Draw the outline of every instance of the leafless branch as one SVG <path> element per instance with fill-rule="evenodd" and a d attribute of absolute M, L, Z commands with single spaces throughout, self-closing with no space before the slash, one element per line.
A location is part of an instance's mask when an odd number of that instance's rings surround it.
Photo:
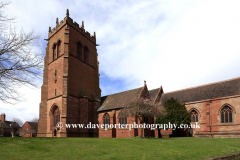
<path fill-rule="evenodd" d="M 7 25 L 13 21 L 13 18 L 8 18 L 4 13 L 2 9 L 10 3 L 6 1 L 5 2 L 1 1 L 0 4 L 0 30 L 1 28 L 0 37 L 0 101 L 8 103 L 13 103 L 22 99 L 17 89 L 23 86 L 31 86 L 36 87 L 36 83 L 34 83 L 35 79 L 41 77 L 42 73 L 43 63 L 43 59 L 40 54 L 33 49 L 37 44 L 37 40 L 40 38 L 33 31 L 26 34 L 23 30 L 19 32 L 16 31 L 15 28 L 8 30 L 2 29 L 3 24 Z"/>
<path fill-rule="evenodd" d="M 160 104 L 159 103 L 155 103 L 149 99 L 135 98 L 130 103 L 122 105 L 124 106 L 120 113 L 119 112 L 119 117 L 125 117 L 132 116 L 137 117 L 140 123 L 142 124 L 144 123 L 143 118 L 144 117 L 158 117 L 166 114 L 166 113 L 163 107 L 158 105 Z M 141 128 L 141 130 L 141 138 L 143 132 Z"/>
<path fill-rule="evenodd" d="M 124 107 L 119 114 L 119 116 L 137 116 L 139 118 L 140 122 L 142 122 L 141 118 L 142 116 L 149 117 L 156 117 L 161 116 L 165 114 L 164 108 L 158 105 L 160 104 L 156 103 L 155 103 L 148 99 L 136 98 L 131 101 L 133 102 L 131 102 Z"/>
<path fill-rule="evenodd" d="M 19 130 L 17 129 L 21 128 L 22 124 L 23 126 L 23 121 L 19 118 L 13 118 L 13 122 L 16 122 L 13 124 L 13 128 L 16 130 Z"/>

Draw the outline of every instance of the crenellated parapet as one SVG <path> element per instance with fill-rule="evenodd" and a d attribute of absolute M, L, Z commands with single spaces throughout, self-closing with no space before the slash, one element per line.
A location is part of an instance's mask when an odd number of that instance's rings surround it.
<path fill-rule="evenodd" d="M 87 38 L 95 44 L 96 44 L 96 35 L 95 31 L 93 35 L 92 35 L 87 31 L 85 31 L 84 26 L 84 21 L 82 21 L 82 25 L 80 27 L 78 23 L 73 21 L 69 16 L 69 12 L 67 8 L 67 13 L 65 18 L 59 23 L 58 21 L 58 17 L 56 20 L 56 28 L 55 26 L 52 30 L 50 26 L 49 28 L 48 39 L 49 39 L 59 30 L 63 27 L 67 28 L 72 27 L 77 30 L 77 31 L 81 33 Z"/>

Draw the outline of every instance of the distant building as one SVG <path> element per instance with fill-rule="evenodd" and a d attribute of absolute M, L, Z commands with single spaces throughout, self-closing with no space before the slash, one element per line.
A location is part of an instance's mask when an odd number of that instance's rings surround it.
<path fill-rule="evenodd" d="M 37 135 L 38 127 L 38 123 L 36 122 L 30 122 L 26 121 L 22 127 L 21 130 L 21 136 L 24 137 L 36 137 Z"/>
<path fill-rule="evenodd" d="M 5 113 L 3 113 L 1 114 L 0 127 L 0 136 L 2 137 L 6 137 L 19 136 L 20 131 L 20 127 L 16 122 L 10 121 L 6 121 L 6 119 L 5 121 L 6 117 Z"/>

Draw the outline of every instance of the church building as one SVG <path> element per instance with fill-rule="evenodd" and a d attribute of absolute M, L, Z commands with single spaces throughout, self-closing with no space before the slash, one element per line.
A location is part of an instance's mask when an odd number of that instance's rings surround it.
<path fill-rule="evenodd" d="M 172 97 L 185 104 L 186 108 L 191 114 L 191 124 L 199 124 L 200 128 L 191 129 L 191 135 L 197 137 L 240 137 L 240 107 L 240 77 L 233 79 L 190 88 L 171 92 L 164 93 L 163 87 L 152 90 L 148 90 L 146 81 L 142 87 L 123 92 L 101 97 L 101 90 L 99 87 L 99 66 L 96 39 L 96 34 L 91 35 L 89 32 L 85 31 L 84 23 L 80 26 L 69 17 L 69 12 L 67 9 L 66 17 L 59 23 L 58 18 L 56 21 L 56 28 L 49 28 L 44 68 L 43 84 L 41 90 L 41 98 L 38 127 L 38 137 L 85 137 L 126 138 L 140 136 L 141 130 L 137 129 L 122 128 L 118 126 L 115 128 L 66 128 L 65 124 L 84 124 L 86 127 L 88 123 L 100 125 L 109 124 L 139 124 L 137 117 L 119 117 L 118 114 L 124 106 L 121 104 L 129 102 L 134 98 L 147 98 L 163 106 L 167 99 Z M 143 136 L 157 137 L 168 137 L 172 135 L 172 130 L 160 130 L 143 129 Z M 143 117 L 146 124 L 154 124 L 155 117 L 153 118 Z"/>
<path fill-rule="evenodd" d="M 137 117 L 119 117 L 118 115 L 122 107 L 122 101 L 129 101 L 135 97 L 140 97 L 144 94 L 149 95 L 151 100 L 163 106 L 166 101 L 171 97 L 176 98 L 179 102 L 184 103 L 186 108 L 191 114 L 191 124 L 199 124 L 199 128 L 194 128 L 190 129 L 191 133 L 191 136 L 198 137 L 233 137 L 240 138 L 240 77 L 232 79 L 186 89 L 164 93 L 162 87 L 144 92 L 147 88 L 146 83 L 143 87 L 107 96 L 102 97 L 101 106 L 98 110 L 100 124 L 124 124 L 125 122 L 128 124 L 139 123 Z M 126 138 L 140 136 L 140 129 L 121 128 L 115 129 L 107 128 L 109 129 L 99 129 L 99 137 L 115 137 L 120 138 L 124 137 Z M 172 129 L 164 130 L 156 130 L 152 131 L 149 129 L 144 129 L 143 135 L 146 137 L 149 136 L 158 138 L 159 137 L 167 138 L 173 133 Z M 145 124 L 154 124 L 154 121 L 145 119 Z"/>

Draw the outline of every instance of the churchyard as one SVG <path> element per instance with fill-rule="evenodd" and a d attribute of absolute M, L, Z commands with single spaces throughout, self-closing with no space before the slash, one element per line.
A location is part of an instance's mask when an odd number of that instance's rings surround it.
<path fill-rule="evenodd" d="M 192 137 L 174 138 L 163 139 L 161 138 L 137 138 L 139 137 L 125 139 L 115 138 L 43 138 L 35 137 L 31 138 L 15 137 L 0 137 L 0 159 L 165 159 L 202 159 L 231 153 L 240 152 L 240 139 L 228 138 L 196 138 Z"/>

